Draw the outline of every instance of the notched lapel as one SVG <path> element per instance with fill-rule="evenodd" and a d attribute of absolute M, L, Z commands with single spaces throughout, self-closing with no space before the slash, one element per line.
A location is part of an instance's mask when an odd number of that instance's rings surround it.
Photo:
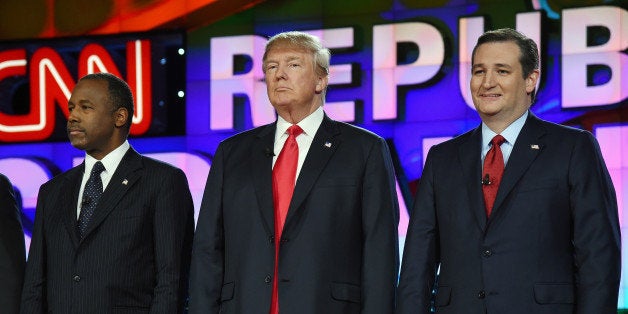
<path fill-rule="evenodd" d="M 334 153 L 341 144 L 340 131 L 335 121 L 331 120 L 325 115 L 322 123 L 314 138 L 297 179 L 294 191 L 287 215 L 283 232 L 289 235 L 294 227 L 291 222 L 297 214 L 301 205 L 311 190 L 319 176 Z"/>
<path fill-rule="evenodd" d="M 274 235 L 274 210 L 272 184 L 272 166 L 274 142 L 274 135 L 277 124 L 271 124 L 266 127 L 257 135 L 257 139 L 252 148 L 250 161 L 248 165 L 251 176 L 253 181 L 258 203 L 258 208 L 263 221 L 264 228 L 269 236 Z"/>
<path fill-rule="evenodd" d="M 131 147 L 123 158 L 104 191 L 85 232 L 83 239 L 88 238 L 91 232 L 100 225 L 116 206 L 122 198 L 133 186 L 140 178 L 142 166 L 141 156 Z"/>
<path fill-rule="evenodd" d="M 64 179 L 63 184 L 60 190 L 61 192 L 61 198 L 57 205 L 63 211 L 64 219 L 63 219 L 66 229 L 75 248 L 78 246 L 79 240 L 77 228 L 77 217 L 78 197 L 85 165 L 84 163 L 70 171 Z M 71 191 L 68 193 L 63 193 L 63 191 Z"/>
<path fill-rule="evenodd" d="M 500 208 L 504 201 L 516 184 L 527 170 L 532 163 L 543 150 L 545 145 L 542 141 L 542 137 L 545 133 L 545 129 L 538 123 L 538 119 L 530 113 L 528 118 L 517 139 L 510 156 L 505 169 L 504 174 L 497 193 L 494 205 L 492 218 L 502 215 Z"/>

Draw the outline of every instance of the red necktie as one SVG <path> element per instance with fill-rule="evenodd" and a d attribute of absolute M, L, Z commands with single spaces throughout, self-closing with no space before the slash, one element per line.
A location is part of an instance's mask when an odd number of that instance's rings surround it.
<path fill-rule="evenodd" d="M 500 145 L 506 141 L 504 137 L 500 135 L 496 135 L 491 141 L 492 145 L 486 156 L 484 161 L 482 181 L 482 185 L 487 217 L 491 217 L 490 216 L 495 200 L 504 170 L 504 161 Z"/>
<path fill-rule="evenodd" d="M 279 250 L 281 235 L 293 193 L 295 183 L 299 152 L 296 137 L 304 131 L 297 125 L 293 125 L 287 129 L 288 137 L 275 163 L 272 173 L 273 188 L 275 239 L 275 260 L 272 295 L 271 303 L 270 314 L 279 314 L 277 279 L 278 275 Z"/>

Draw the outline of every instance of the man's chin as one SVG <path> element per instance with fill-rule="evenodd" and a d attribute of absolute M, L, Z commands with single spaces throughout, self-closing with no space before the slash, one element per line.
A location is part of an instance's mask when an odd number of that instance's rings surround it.
<path fill-rule="evenodd" d="M 85 146 L 86 147 L 84 142 L 76 140 L 71 140 L 70 142 L 72 146 L 80 150 L 85 150 Z"/>

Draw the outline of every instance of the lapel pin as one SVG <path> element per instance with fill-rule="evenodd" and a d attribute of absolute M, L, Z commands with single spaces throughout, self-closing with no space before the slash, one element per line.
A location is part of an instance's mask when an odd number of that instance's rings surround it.
<path fill-rule="evenodd" d="M 122 182 L 123 185 L 127 185 L 128 184 L 128 180 L 126 179 L 125 178 Z"/>
<path fill-rule="evenodd" d="M 324 146 L 328 148 L 330 148 L 332 145 L 332 143 L 330 142 L 325 142 Z"/>
<path fill-rule="evenodd" d="M 531 149 L 535 150 L 539 150 L 540 146 L 539 148 L 539 145 L 535 144 L 531 144 L 530 147 Z"/>

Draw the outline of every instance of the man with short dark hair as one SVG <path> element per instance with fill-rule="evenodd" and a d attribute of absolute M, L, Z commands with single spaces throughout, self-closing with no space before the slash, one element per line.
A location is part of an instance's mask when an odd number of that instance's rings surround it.
<path fill-rule="evenodd" d="M 431 303 L 437 313 L 502 314 L 531 314 L 616 313 L 620 273 L 620 236 L 615 192 L 596 139 L 589 132 L 562 126 L 541 120 L 529 111 L 540 74 L 537 46 L 532 40 L 512 29 L 498 29 L 481 35 L 473 52 L 470 88 L 475 107 L 482 121 L 480 126 L 462 135 L 431 148 L 424 167 L 408 229 L 398 290 L 398 313 L 430 313 Z"/>
<path fill-rule="evenodd" d="M 40 187 L 22 299 L 22 313 L 182 313 L 187 293 L 189 263 L 193 233 L 193 204 L 186 177 L 180 169 L 138 154 L 127 142 L 133 111 L 133 96 L 127 84 L 111 74 L 99 73 L 82 77 L 74 88 L 68 103 L 69 113 L 67 129 L 71 145 L 86 152 L 84 163 L 55 177 Z"/>

